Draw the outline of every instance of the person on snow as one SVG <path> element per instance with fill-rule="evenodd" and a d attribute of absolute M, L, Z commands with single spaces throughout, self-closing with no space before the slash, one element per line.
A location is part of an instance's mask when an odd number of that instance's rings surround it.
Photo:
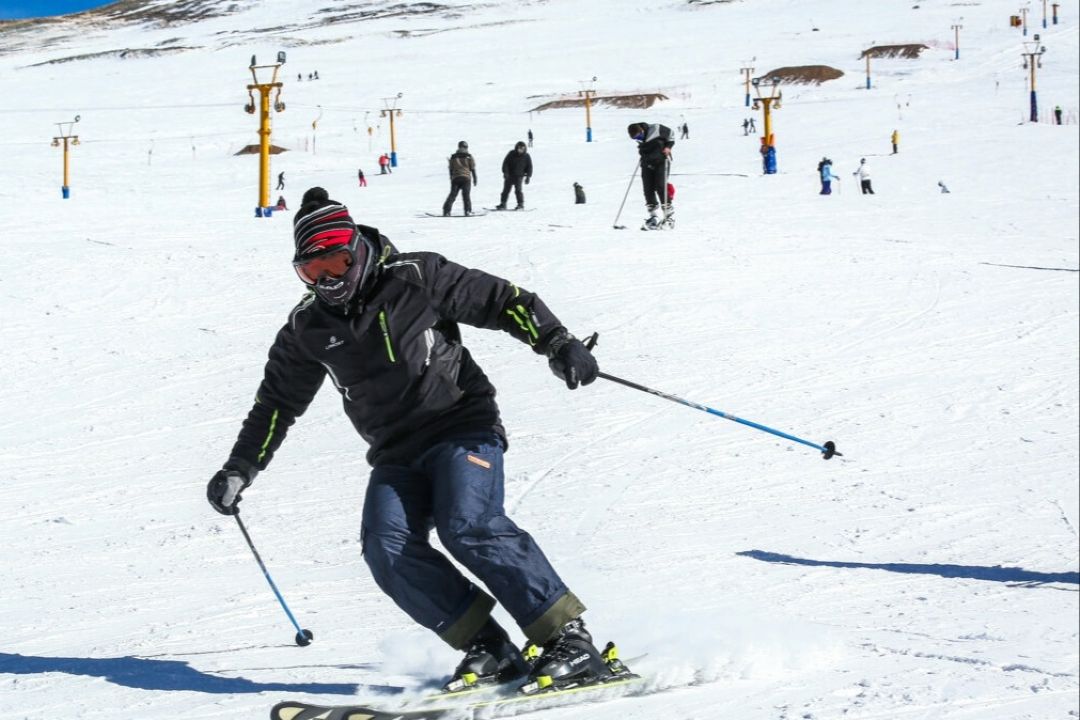
<path fill-rule="evenodd" d="M 384 153 L 378 157 L 378 163 L 380 167 L 380 174 L 392 174 L 390 167 L 390 160 L 389 156 L 385 153 Z"/>
<path fill-rule="evenodd" d="M 283 190 L 285 187 L 285 174 L 283 171 L 278 174 L 276 190 Z"/>
<path fill-rule="evenodd" d="M 459 324 L 503 331 L 548 358 L 551 370 L 571 389 L 592 383 L 598 376 L 597 360 L 535 293 L 495 276 L 459 265 L 433 252 L 400 252 L 375 228 L 355 224 L 346 208 L 318 187 L 308 189 L 294 218 L 295 270 L 308 291 L 276 335 L 254 403 L 223 466 L 207 484 L 207 499 L 223 515 L 238 514 L 242 494 L 271 462 L 295 420 L 305 412 L 328 377 L 342 397 L 345 414 L 369 446 L 366 457 L 371 467 L 362 513 L 361 552 L 378 586 L 410 617 L 464 655 L 447 686 L 448 690 L 521 677 L 550 676 L 556 688 L 580 681 L 590 673 L 611 673 L 581 619 L 586 607 L 568 587 L 531 536 L 505 515 L 503 455 L 508 445 L 492 385 L 463 344 Z M 508 612 L 540 655 L 530 666 L 491 613 L 496 601 Z M 429 542 L 433 527 L 445 551 L 487 586 L 487 593 Z"/>
<path fill-rule="evenodd" d="M 861 158 L 859 166 L 853 175 L 859 177 L 862 194 L 875 194 L 872 188 L 871 183 L 870 175 L 865 158 Z"/>
<path fill-rule="evenodd" d="M 574 181 L 573 186 L 575 197 L 575 204 L 586 204 L 586 196 L 583 187 L 578 183 Z"/>
<path fill-rule="evenodd" d="M 900 138 L 900 134 L 895 128 L 891 135 L 891 141 L 893 152 L 893 154 L 898 154 L 898 149 Z"/>
<path fill-rule="evenodd" d="M 358 169 L 358 179 L 359 187 L 366 187 L 367 185 L 366 178 L 362 169 Z"/>
<path fill-rule="evenodd" d="M 524 210 L 524 197 L 522 189 L 522 183 L 529 184 L 533 169 L 531 157 L 527 151 L 526 142 L 518 141 L 510 152 L 506 155 L 502 164 L 504 183 L 499 203 L 496 207 L 497 210 L 507 210 L 506 202 L 512 187 L 514 191 L 517 204 L 514 210 Z"/>
<path fill-rule="evenodd" d="M 530 128 L 527 132 L 528 147 L 533 147 L 534 136 L 532 131 Z"/>
<path fill-rule="evenodd" d="M 280 211 L 287 211 L 288 209 L 285 199 L 283 195 L 279 195 L 273 210 Z"/>
<path fill-rule="evenodd" d="M 658 229 L 662 223 L 673 216 L 674 210 L 666 192 L 667 179 L 671 156 L 671 149 L 675 143 L 672 130 L 666 126 L 658 124 L 639 123 L 630 123 L 627 129 L 629 137 L 638 143 L 638 151 L 641 158 L 640 166 L 644 195 L 649 215 L 645 225 L 648 229 Z M 657 213 L 662 204 L 664 215 L 662 219 Z"/>
<path fill-rule="evenodd" d="M 823 157 L 818 166 L 818 170 L 821 182 L 821 195 L 831 195 L 831 185 L 833 181 L 839 182 L 839 178 L 832 173 L 832 160 Z"/>
<path fill-rule="evenodd" d="M 451 186 L 450 192 L 443 204 L 443 216 L 448 216 L 460 190 L 462 195 L 465 215 L 472 215 L 471 192 L 471 187 L 478 185 L 478 177 L 476 171 L 474 159 L 468 151 L 468 145 L 466 141 L 459 141 L 457 150 L 449 159 L 448 163 Z"/>

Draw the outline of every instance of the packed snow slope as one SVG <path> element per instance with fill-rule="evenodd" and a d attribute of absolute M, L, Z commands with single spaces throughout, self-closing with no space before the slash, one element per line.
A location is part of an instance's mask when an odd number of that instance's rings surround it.
<path fill-rule="evenodd" d="M 585 618 L 600 641 L 613 638 L 647 680 L 646 691 L 598 705 L 538 711 L 543 719 L 1061 718 L 1080 716 L 1078 506 L 1078 35 L 1075 3 L 1045 31 L 1036 6 L 1027 19 L 1047 49 L 1036 80 L 1042 112 L 1060 104 L 1070 125 L 1030 124 L 1021 30 L 1007 26 L 1015 2 L 777 0 L 701 3 L 611 0 L 424 5 L 351 4 L 334 23 L 316 0 L 171 3 L 205 20 L 81 19 L 0 28 L 0 323 L 0 492 L 3 589 L 0 593 L 0 717 L 152 720 L 262 718 L 277 699 L 396 702 L 444 679 L 458 656 L 412 623 L 374 586 L 359 550 L 360 513 L 368 466 L 332 388 L 326 386 L 242 503 L 248 529 L 295 616 L 317 639 L 302 649 L 233 521 L 211 512 L 204 484 L 225 459 L 258 385 L 267 348 L 302 291 L 291 267 L 291 212 L 256 220 L 258 158 L 233 154 L 256 139 L 257 119 L 243 112 L 250 55 L 265 63 L 285 49 L 283 112 L 274 115 L 272 176 L 284 171 L 289 207 L 318 184 L 405 250 L 430 249 L 537 291 L 576 334 L 599 331 L 602 370 L 821 443 L 832 438 L 845 456 L 825 462 L 808 447 L 605 381 L 570 393 L 529 349 L 498 333 L 465 328 L 465 341 L 496 385 L 509 435 L 507 512 L 533 534 L 590 610 Z M 438 210 L 448 188 L 445 159 L 464 138 L 478 161 L 477 207 L 497 203 L 502 156 L 531 128 L 536 136 L 526 212 L 447 220 L 418 216 Z M 637 155 L 623 128 L 634 120 L 690 125 L 675 147 L 677 230 L 639 233 L 645 208 L 637 181 L 613 230 Z M 820 86 L 786 86 L 774 119 L 780 173 L 762 176 L 757 136 L 743 137 L 742 65 L 760 74 L 784 65 L 827 64 L 847 74 Z M 669 98 L 646 111 L 593 107 L 593 143 L 587 143 L 582 108 L 528 113 L 593 78 L 600 93 L 661 92 Z M 863 48 L 907 42 L 928 45 L 919 60 L 873 60 L 873 89 L 865 90 Z M 391 145 L 382 100 L 396 95 L 398 168 L 381 177 L 374 159 Z M 70 200 L 61 199 L 62 152 L 48 143 L 74 115 Z M 832 196 L 819 196 L 815 166 L 827 155 L 842 179 Z M 851 171 L 867 157 L 876 194 L 861 196 Z M 573 205 L 572 182 L 583 184 L 589 203 Z M 963 25 L 955 61 L 952 24 Z"/>

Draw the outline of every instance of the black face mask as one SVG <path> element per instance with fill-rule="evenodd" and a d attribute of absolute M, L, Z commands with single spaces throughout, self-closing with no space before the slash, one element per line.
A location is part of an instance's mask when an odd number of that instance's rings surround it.
<path fill-rule="evenodd" d="M 323 277 L 312 287 L 317 296 L 325 303 L 338 308 L 346 306 L 355 296 L 368 272 L 370 266 L 371 256 L 366 242 L 361 238 L 360 233 L 356 232 L 350 248 L 353 254 L 354 261 L 344 275 L 337 277 Z"/>

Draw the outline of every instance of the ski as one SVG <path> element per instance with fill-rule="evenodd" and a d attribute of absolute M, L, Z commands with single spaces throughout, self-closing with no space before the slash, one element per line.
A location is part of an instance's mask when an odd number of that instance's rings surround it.
<path fill-rule="evenodd" d="M 517 212 L 529 212 L 535 210 L 535 208 L 501 208 L 489 208 L 485 207 L 484 210 L 488 212 L 506 212 L 510 213 Z"/>
<path fill-rule="evenodd" d="M 466 217 L 479 217 L 487 214 L 487 211 L 482 211 L 480 212 L 474 212 L 468 215 L 460 214 L 444 215 L 440 213 L 434 213 L 426 212 L 421 215 L 416 216 L 418 217 L 436 217 L 434 218 L 453 217 L 457 218 Z"/>
<path fill-rule="evenodd" d="M 626 690 L 644 682 L 640 676 L 629 673 L 608 680 L 570 687 L 540 690 L 531 694 L 520 692 L 490 696 L 484 699 L 453 703 L 427 708 L 400 707 L 396 708 L 380 708 L 367 705 L 325 706 L 309 704 L 297 701 L 283 701 L 274 706 L 271 712 L 271 720 L 442 720 L 459 717 L 464 713 L 480 710 L 527 704 L 530 709 L 538 709 L 547 705 L 561 706 L 571 699 L 584 701 L 601 702 L 624 696 Z"/>
<path fill-rule="evenodd" d="M 568 679 L 560 683 L 544 675 L 516 688 L 513 683 L 492 684 L 460 691 L 431 695 L 393 708 L 362 705 L 323 706 L 294 701 L 283 701 L 273 707 L 270 720 L 439 720 L 458 716 L 462 713 L 528 703 L 529 710 L 549 705 L 562 705 L 568 699 L 590 700 L 598 702 L 624 696 L 625 692 L 643 681 L 642 677 L 630 671 L 619 658 L 614 643 L 608 643 L 603 654 L 609 673 L 582 680 Z"/>

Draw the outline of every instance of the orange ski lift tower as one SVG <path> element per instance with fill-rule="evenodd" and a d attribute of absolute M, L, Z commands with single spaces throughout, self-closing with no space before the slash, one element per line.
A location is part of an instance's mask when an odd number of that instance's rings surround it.
<path fill-rule="evenodd" d="M 248 114 L 256 114 L 256 102 L 252 91 L 258 90 L 260 94 L 259 110 L 260 124 L 258 133 L 260 138 L 259 191 L 259 198 L 255 217 L 268 217 L 273 213 L 269 202 L 270 182 L 270 139 L 271 135 L 270 94 L 276 90 L 273 107 L 276 112 L 283 112 L 286 106 L 280 99 L 282 84 L 278 79 L 278 72 L 285 63 L 286 56 L 284 51 L 278 51 L 275 64 L 268 65 L 257 65 L 256 56 L 252 55 L 249 67 L 254 83 L 247 85 L 250 101 L 243 107 Z M 265 80 L 260 82 L 260 74 Z"/>
<path fill-rule="evenodd" d="M 76 115 L 73 121 L 56 123 L 59 129 L 59 134 L 53 138 L 51 145 L 54 147 L 63 147 L 63 172 L 62 199 L 69 199 L 70 195 L 69 170 L 69 145 L 80 145 L 78 136 L 72 134 L 73 125 L 80 121 L 80 116 Z"/>

